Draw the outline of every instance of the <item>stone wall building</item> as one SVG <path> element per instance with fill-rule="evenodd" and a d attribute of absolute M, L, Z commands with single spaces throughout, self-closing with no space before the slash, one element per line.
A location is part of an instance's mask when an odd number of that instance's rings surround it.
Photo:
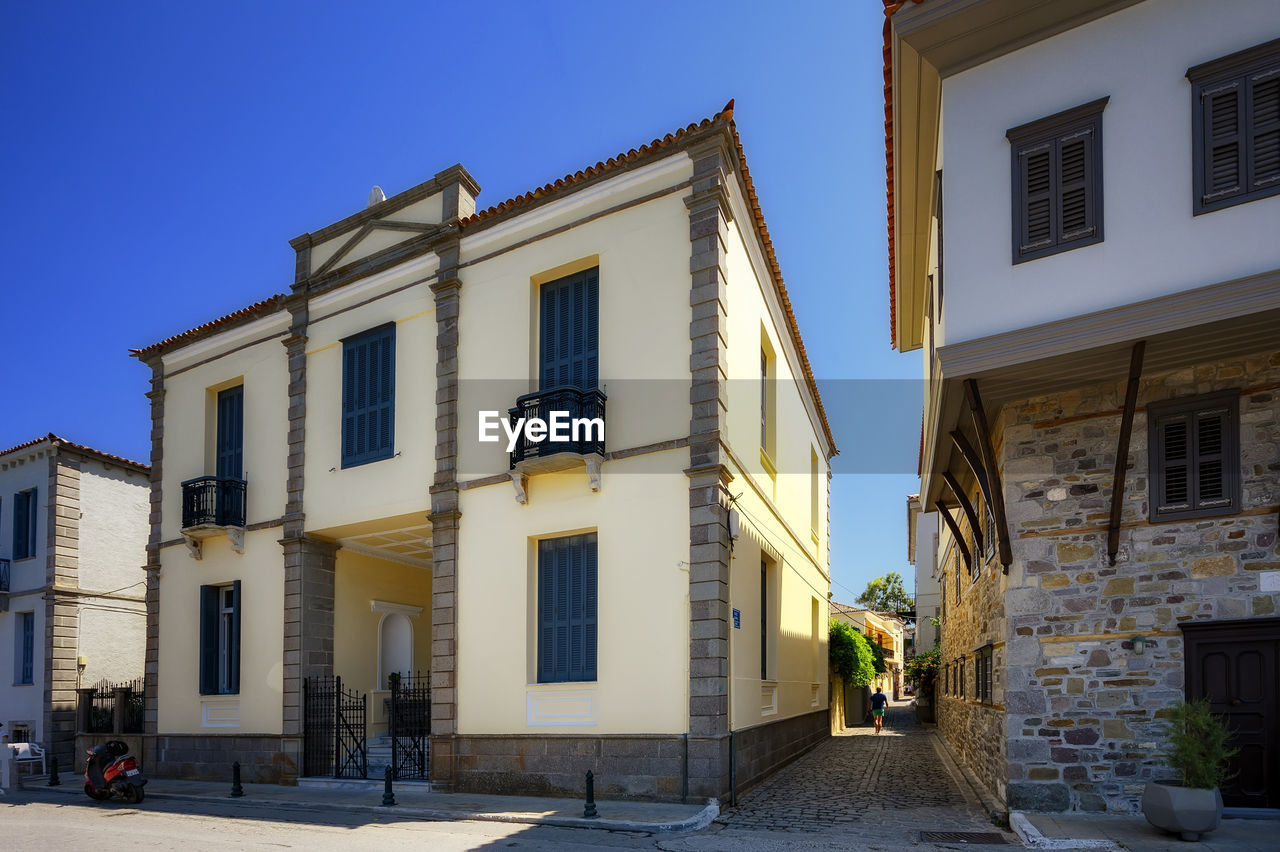
<path fill-rule="evenodd" d="M 929 1 L 885 4 L 893 336 L 897 348 L 922 350 L 926 383 L 919 508 L 940 520 L 933 576 L 941 588 L 942 660 L 937 717 L 942 734 L 973 772 L 1012 809 L 1133 811 L 1148 780 L 1169 778 L 1163 718 L 1182 698 L 1206 698 L 1232 728 L 1239 753 L 1223 793 L 1228 806 L 1280 808 L 1280 302 L 1280 156 L 1280 34 L 1271 4 L 1244 0 L 1227 21 L 1208 7 L 1167 2 L 960 3 Z"/>

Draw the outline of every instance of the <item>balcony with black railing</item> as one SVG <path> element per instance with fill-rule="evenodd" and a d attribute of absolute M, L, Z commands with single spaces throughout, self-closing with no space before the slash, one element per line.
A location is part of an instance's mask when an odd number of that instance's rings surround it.
<path fill-rule="evenodd" d="M 568 469 L 580 464 L 585 464 L 593 492 L 600 488 L 600 469 L 605 452 L 606 394 L 600 390 L 585 390 L 572 386 L 562 386 L 519 396 L 508 413 L 511 426 L 519 430 L 514 447 L 510 454 L 510 469 L 517 492 L 517 501 L 525 502 L 523 480 L 527 475 Z"/>
<path fill-rule="evenodd" d="M 233 550 L 243 553 L 243 536 L 246 523 L 246 480 L 204 476 L 182 482 L 182 533 L 194 558 L 201 559 L 200 540 L 225 533 L 231 542 Z"/>
<path fill-rule="evenodd" d="M 9 559 L 0 559 L 0 612 L 8 611 L 8 607 L 10 587 L 10 576 L 11 564 Z"/>

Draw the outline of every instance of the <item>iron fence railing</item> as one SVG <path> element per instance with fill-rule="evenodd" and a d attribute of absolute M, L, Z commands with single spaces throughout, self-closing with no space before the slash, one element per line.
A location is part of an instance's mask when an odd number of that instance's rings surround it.
<path fill-rule="evenodd" d="M 104 679 L 94 686 L 80 690 L 81 700 L 85 704 L 80 712 L 81 726 L 84 733 L 142 733 L 144 724 L 145 693 L 143 678 L 139 678 L 123 683 L 113 683 Z"/>
<path fill-rule="evenodd" d="M 522 429 L 510 456 L 510 465 L 513 470 L 520 462 L 562 453 L 593 454 L 603 455 L 605 451 L 604 422 L 607 396 L 601 390 L 583 390 L 569 385 L 519 396 L 508 414 L 513 425 L 523 418 L 527 421 L 535 417 L 552 426 L 562 421 L 565 440 L 555 440 L 550 434 L 542 441 L 530 441 Z"/>
<path fill-rule="evenodd" d="M 246 514 L 246 481 L 239 479 L 228 479 L 211 476 L 205 476 L 182 482 L 183 529 L 204 525 L 233 526 L 244 527 Z"/>
<path fill-rule="evenodd" d="M 341 676 L 305 678 L 303 684 L 303 721 L 304 725 L 303 770 L 305 776 L 331 776 L 337 778 L 366 778 L 368 773 L 367 728 L 367 696 L 355 690 L 343 688 Z"/>

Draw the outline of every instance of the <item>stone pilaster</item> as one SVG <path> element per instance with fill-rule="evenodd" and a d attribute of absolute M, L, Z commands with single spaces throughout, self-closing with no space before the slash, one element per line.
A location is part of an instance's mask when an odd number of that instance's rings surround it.
<path fill-rule="evenodd" d="M 686 199 L 690 220 L 691 321 L 690 468 L 686 472 L 690 481 L 690 677 L 688 794 L 693 797 L 723 797 L 729 788 L 728 646 L 729 642 L 729 546 L 726 486 L 731 477 L 722 457 L 721 433 L 727 409 L 727 310 L 725 262 L 727 230 L 731 217 L 726 184 L 733 177 L 730 155 L 723 138 L 719 136 L 689 151 L 694 164 L 692 194 Z"/>
<path fill-rule="evenodd" d="M 159 573 L 161 569 L 160 550 L 162 535 L 164 408 L 165 395 L 163 365 L 158 355 L 150 364 L 152 369 L 151 390 L 147 395 L 151 404 L 151 449 L 149 537 L 146 549 L 147 561 L 144 567 L 146 578 L 145 594 L 146 624 L 144 671 L 145 706 L 144 729 L 147 734 L 155 734 L 157 730 L 158 704 L 159 605 L 160 598 Z"/>
<path fill-rule="evenodd" d="M 432 726 L 430 772 L 432 781 L 446 787 L 453 784 L 457 706 L 457 535 L 460 518 L 457 480 L 458 368 L 458 324 L 461 282 L 457 276 L 459 241 L 455 234 L 433 246 L 441 260 L 437 281 L 431 288 L 435 296 L 437 327 L 436 354 L 436 470 L 431 488 L 432 558 L 432 650 L 431 654 Z"/>
<path fill-rule="evenodd" d="M 78 588 L 79 523 L 80 515 L 80 463 L 55 447 L 49 458 L 46 572 L 51 591 L 45 595 L 45 615 L 46 637 L 43 706 L 45 742 L 64 769 L 74 766 L 78 639 L 78 616 L 76 598 L 60 590 Z"/>
<path fill-rule="evenodd" d="M 286 500 L 284 532 L 286 539 L 302 535 L 305 520 L 303 504 L 305 445 L 306 391 L 306 353 L 308 310 L 306 295 L 292 297 L 287 305 L 292 317 L 290 335 L 282 342 L 286 349 L 289 375 L 288 394 L 288 437 Z"/>
<path fill-rule="evenodd" d="M 285 737 L 300 737 L 302 733 L 302 680 L 308 677 L 325 677 L 333 675 L 335 582 L 337 545 L 298 535 L 280 540 L 284 551 L 284 650 L 283 673 L 283 732 Z"/>

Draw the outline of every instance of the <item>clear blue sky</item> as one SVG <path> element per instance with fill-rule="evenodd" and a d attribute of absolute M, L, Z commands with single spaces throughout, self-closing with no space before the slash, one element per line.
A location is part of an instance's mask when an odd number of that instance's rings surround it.
<path fill-rule="evenodd" d="M 920 408 L 918 353 L 899 355 L 890 349 L 887 317 L 881 38 L 882 10 L 877 0 L 785 4 L 686 1 L 677 3 L 225 3 L 5 3 L 0 9 L 0 160 L 4 166 L 0 332 L 8 403 L 0 420 L 0 449 L 50 432 L 142 461 L 148 458 L 147 370 L 126 353 L 288 288 L 294 271 L 289 239 L 362 209 L 374 183 L 393 195 L 460 161 L 482 185 L 485 207 L 699 120 L 736 97 L 735 119 L 841 452 L 832 489 L 835 598 L 848 601 L 873 577 L 905 565 L 905 494 L 915 490 Z"/>

